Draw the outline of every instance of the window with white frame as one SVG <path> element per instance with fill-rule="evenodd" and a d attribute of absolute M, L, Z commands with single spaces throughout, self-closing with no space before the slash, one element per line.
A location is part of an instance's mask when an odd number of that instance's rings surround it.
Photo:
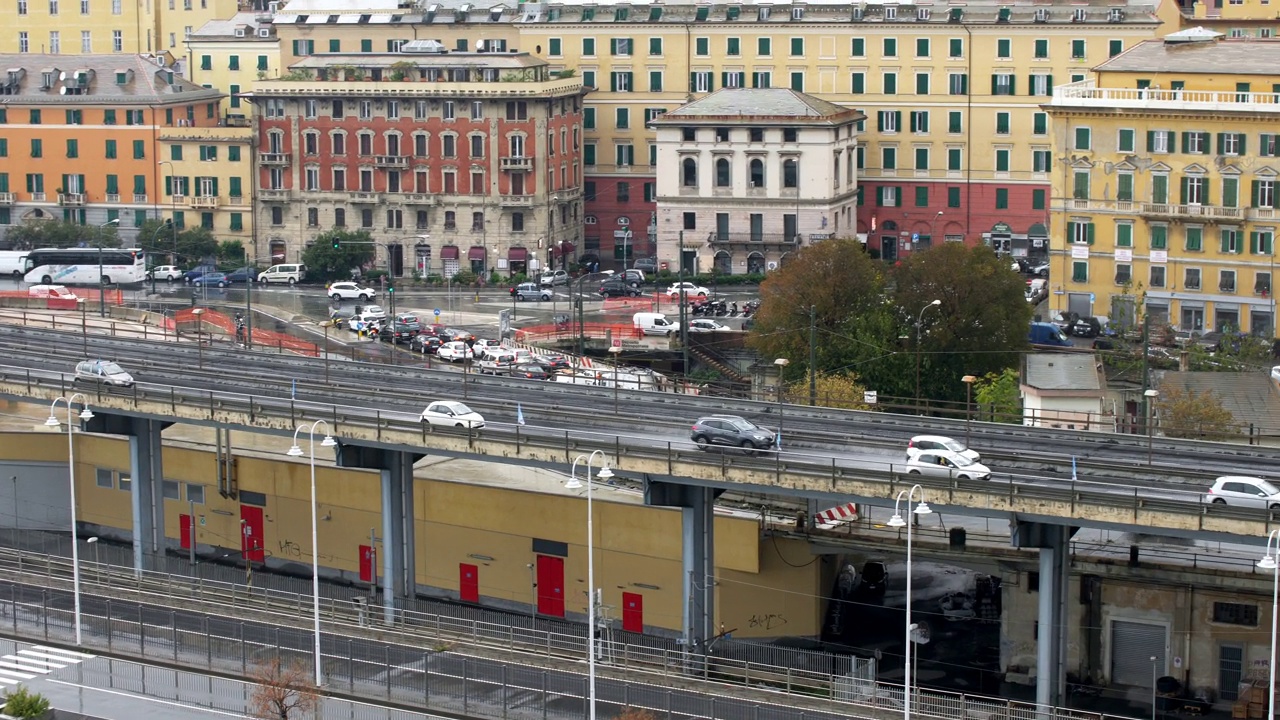
<path fill-rule="evenodd" d="M 1203 203 L 1205 195 L 1206 179 L 1202 176 L 1189 176 L 1185 178 L 1186 193 L 1185 200 L 1186 204 L 1194 205 L 1198 205 Z"/>

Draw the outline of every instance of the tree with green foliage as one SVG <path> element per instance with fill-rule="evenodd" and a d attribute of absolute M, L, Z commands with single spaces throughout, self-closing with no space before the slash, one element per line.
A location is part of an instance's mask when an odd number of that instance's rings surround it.
<path fill-rule="evenodd" d="M 225 268 L 237 269 L 247 265 L 254 266 L 253 258 L 249 258 L 246 264 L 246 251 L 243 243 L 237 239 L 229 241 L 220 241 L 217 246 L 216 253 L 218 265 Z"/>
<path fill-rule="evenodd" d="M 15 689 L 6 692 L 3 697 L 3 702 L 0 706 L 0 711 L 11 717 L 23 719 L 39 718 L 45 715 L 50 709 L 50 701 L 39 693 L 35 693 L 20 685 Z"/>
<path fill-rule="evenodd" d="M 101 227 L 60 220 L 27 221 L 9 229 L 5 237 L 14 249 L 23 250 L 43 248 L 99 247 L 120 247 L 120 240 L 116 226 Z"/>
<path fill-rule="evenodd" d="M 982 375 L 1014 367 L 1027 345 L 1027 329 L 1031 313 L 1024 299 L 1024 281 L 988 248 L 969 248 L 955 242 L 914 254 L 892 270 L 871 257 L 855 239 L 829 240 L 803 248 L 779 270 L 770 274 L 760 286 L 761 304 L 747 343 L 767 360 L 787 357 L 786 380 L 807 377 L 810 354 L 810 311 L 812 307 L 814 365 L 819 373 L 856 372 L 859 383 L 885 397 L 915 397 L 916 323 L 923 309 L 936 299 L 942 303 L 925 311 L 919 331 L 922 397 L 963 403 L 967 392 L 959 379 L 967 374 Z"/>
<path fill-rule="evenodd" d="M 998 372 L 992 372 L 978 378 L 973 387 L 973 398 L 977 405 L 975 416 L 979 419 L 1021 425 L 1023 409 L 1020 388 L 1020 380 L 1018 372 L 1010 367 Z"/>
<path fill-rule="evenodd" d="M 367 231 L 350 231 L 338 229 L 332 229 L 319 235 L 315 241 L 303 251 L 302 261 L 307 267 L 308 276 L 324 282 L 350 279 L 352 270 L 363 266 L 374 259 L 376 247 L 372 242 L 372 236 Z"/>
<path fill-rule="evenodd" d="M 151 265 L 167 264 L 169 256 L 173 254 L 176 248 L 175 239 L 178 233 L 174 229 L 172 222 L 166 219 L 147 218 L 138 228 L 136 246 L 144 250 L 147 254 L 159 257 L 163 256 L 163 260 L 152 259 Z"/>

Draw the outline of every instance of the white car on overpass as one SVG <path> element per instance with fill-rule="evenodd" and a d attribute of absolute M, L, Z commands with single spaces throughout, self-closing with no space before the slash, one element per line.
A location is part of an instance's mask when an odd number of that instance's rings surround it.
<path fill-rule="evenodd" d="M 456 401 L 436 401 L 428 405 L 421 415 L 421 422 L 434 426 L 465 428 L 477 430 L 485 427 L 485 421 L 483 417 L 463 403 Z"/>

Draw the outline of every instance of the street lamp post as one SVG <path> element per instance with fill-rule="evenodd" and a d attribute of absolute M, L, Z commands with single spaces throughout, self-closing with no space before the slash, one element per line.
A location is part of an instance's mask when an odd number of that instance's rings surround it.
<path fill-rule="evenodd" d="M 50 415 L 45 424 L 49 427 L 58 427 L 60 423 L 55 414 L 58 403 L 63 401 L 67 409 L 68 459 L 72 552 L 75 640 L 77 648 L 82 645 L 80 587 L 80 568 L 78 558 L 78 543 L 75 468 L 72 417 L 72 404 L 79 398 L 83 410 L 78 414 L 78 418 L 86 421 L 95 417 L 87 405 L 87 397 L 80 393 L 76 393 L 68 397 L 59 396 L 51 404 Z"/>
<path fill-rule="evenodd" d="M 776 441 L 776 446 L 779 453 L 781 452 L 781 446 L 783 423 L 784 372 L 790 361 L 786 358 L 776 358 L 773 363 L 777 368 L 778 377 L 777 382 L 777 394 L 778 416 L 779 420 Z"/>
<path fill-rule="evenodd" d="M 195 308 L 192 312 L 196 319 L 198 359 L 198 367 L 203 369 L 202 341 L 202 316 L 204 312 L 204 308 Z"/>
<path fill-rule="evenodd" d="M 158 247 L 158 238 L 160 233 L 168 226 L 172 225 L 172 218 L 162 223 L 158 226 L 153 234 L 151 241 L 153 247 Z M 152 262 L 151 281 L 151 295 L 157 294 L 157 279 L 154 270 L 155 266 Z"/>
<path fill-rule="evenodd" d="M 973 384 L 978 379 L 973 375 L 964 375 L 961 380 L 966 384 L 966 445 L 970 444 L 971 433 L 972 411 L 972 388 Z"/>
<path fill-rule="evenodd" d="M 1273 575 L 1273 594 L 1269 672 L 1269 699 L 1268 718 L 1274 718 L 1276 713 L 1276 690 L 1277 630 L 1280 623 L 1280 530 L 1272 530 L 1268 537 L 1265 556 L 1256 563 L 1260 569 L 1272 571 Z"/>
<path fill-rule="evenodd" d="M 82 331 L 83 349 L 85 360 L 89 359 L 89 354 L 87 330 L 87 311 L 86 313 L 87 300 L 82 297 L 77 297 L 76 302 L 82 318 Z"/>
<path fill-rule="evenodd" d="M 936 214 L 930 224 L 930 242 L 932 247 L 936 242 L 936 222 L 943 217 L 944 212 L 940 210 Z"/>
<path fill-rule="evenodd" d="M 1151 656 L 1150 660 L 1152 664 L 1152 720 L 1157 720 L 1158 716 L 1157 707 L 1157 696 L 1158 656 Z"/>
<path fill-rule="evenodd" d="M 315 436 L 317 427 L 323 425 L 326 431 L 321 442 L 321 447 L 333 447 L 338 444 L 328 432 L 329 426 L 325 420 L 318 420 L 308 425 L 300 425 L 295 431 L 294 442 L 287 452 L 288 457 L 302 457 L 304 453 L 297 441 L 299 433 L 306 429 L 310 437 L 310 496 L 311 514 L 313 609 L 315 681 L 316 686 L 323 686 L 318 565 L 318 545 L 315 452 Z"/>
<path fill-rule="evenodd" d="M 911 656 L 912 633 L 915 628 L 911 621 L 912 563 L 912 527 L 917 517 L 933 513 L 926 501 L 923 488 L 919 485 L 913 485 L 910 489 L 899 492 L 895 502 L 895 512 L 888 522 L 888 526 L 898 528 L 907 527 L 905 615 L 904 676 L 904 720 L 911 720 L 911 695 L 912 689 Z M 911 522 L 905 521 L 900 512 L 900 505 L 905 495 L 909 514 L 915 516 Z M 910 505 L 919 490 L 920 500 L 916 507 L 911 510 Z"/>
<path fill-rule="evenodd" d="M 94 575 L 97 582 L 101 583 L 101 568 L 98 542 L 99 540 L 98 536 L 95 536 L 87 538 L 86 542 L 94 547 L 95 563 L 95 571 Z"/>
<path fill-rule="evenodd" d="M 103 276 L 103 239 L 101 236 L 101 231 L 110 226 L 118 226 L 119 218 L 108 221 L 99 225 L 99 233 L 97 238 L 98 250 L 99 279 L 100 297 L 100 316 L 105 317 L 105 282 Z"/>
<path fill-rule="evenodd" d="M 564 487 L 568 489 L 579 489 L 584 485 L 576 479 L 576 468 L 579 462 L 585 460 L 587 477 L 586 486 L 587 507 L 588 601 L 588 648 L 589 661 L 588 720 L 596 720 L 595 660 L 597 652 L 595 632 L 596 600 L 596 592 L 594 580 L 594 554 L 593 519 L 591 465 L 598 453 L 602 461 L 602 468 L 597 474 L 598 478 L 607 480 L 613 477 L 613 473 L 605 463 L 604 451 L 596 450 L 589 455 L 578 455 L 571 466 L 571 477 Z"/>
<path fill-rule="evenodd" d="M 613 355 L 613 377 L 615 414 L 618 414 L 619 402 L 619 370 L 620 366 L 619 359 L 623 348 L 619 345 L 611 345 L 607 351 Z"/>
<path fill-rule="evenodd" d="M 1146 415 L 1145 421 L 1148 438 L 1148 466 L 1152 465 L 1153 461 L 1153 434 L 1154 430 L 1153 425 L 1154 407 L 1155 399 L 1159 394 L 1158 390 L 1150 388 L 1144 391 Z"/>
<path fill-rule="evenodd" d="M 916 346 L 915 350 L 916 358 L 915 399 L 918 412 L 921 397 L 920 390 L 921 350 L 920 344 L 921 339 L 923 315 L 929 308 L 941 305 L 941 300 L 935 299 L 921 309 L 916 325 Z"/>

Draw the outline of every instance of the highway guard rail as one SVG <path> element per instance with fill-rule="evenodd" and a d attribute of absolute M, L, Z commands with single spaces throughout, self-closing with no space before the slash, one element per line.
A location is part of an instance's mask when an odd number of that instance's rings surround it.
<path fill-rule="evenodd" d="M 650 443 L 624 434 L 491 423 L 482 432 L 433 430 L 412 413 L 166 385 L 140 383 L 126 390 L 75 386 L 66 374 L 0 366 L 0 395 L 50 401 L 74 391 L 88 391 L 94 409 L 197 424 L 218 424 L 258 432 L 290 434 L 304 421 L 326 420 L 339 442 L 457 455 L 483 456 L 501 461 L 561 467 L 570 464 L 576 455 L 601 449 L 620 473 L 636 477 L 650 476 L 738 490 L 765 490 L 775 494 L 809 496 L 841 501 L 881 501 L 917 483 L 925 488 L 930 504 L 952 512 L 975 509 L 1027 519 L 1066 523 L 1085 521 L 1096 526 L 1217 534 L 1226 538 L 1265 538 L 1280 518 L 1280 511 L 1212 504 L 1199 492 L 1121 486 L 1084 479 L 1061 480 L 1011 475 L 988 481 L 910 474 L 905 464 L 889 465 L 887 470 L 871 470 L 842 466 L 837 458 L 815 451 L 773 450 L 753 455 L 702 452 L 690 443 Z"/>

